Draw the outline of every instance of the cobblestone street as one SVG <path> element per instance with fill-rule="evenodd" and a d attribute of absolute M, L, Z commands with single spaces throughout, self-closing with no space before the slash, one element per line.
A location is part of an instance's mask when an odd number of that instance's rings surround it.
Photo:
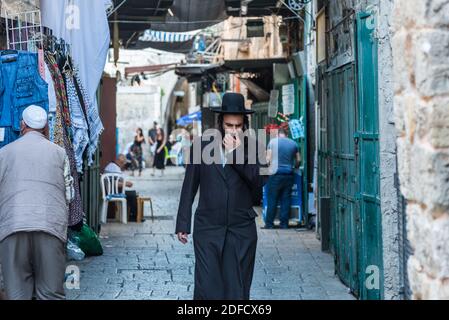
<path fill-rule="evenodd" d="M 147 169 L 141 178 L 133 178 L 136 190 L 142 195 L 150 195 L 153 199 L 155 220 L 151 221 L 149 206 L 145 208 L 146 221 L 142 224 L 131 223 L 124 225 L 112 222 L 104 226 L 101 234 L 104 253 L 101 257 L 93 257 L 74 263 L 80 267 L 81 273 L 80 290 L 67 290 L 68 299 L 118 299 L 122 300 L 135 299 L 192 299 L 193 293 L 194 252 L 191 241 L 185 246 L 179 243 L 174 234 L 175 218 L 183 176 L 183 168 L 169 168 L 164 177 L 151 177 Z M 293 229 L 287 230 L 263 230 L 259 229 L 259 238 L 256 265 L 251 299 L 286 299 L 290 300 L 305 299 L 354 299 L 347 289 L 334 274 L 333 257 L 320 251 L 320 244 L 313 232 Z M 261 225 L 260 216 L 257 223 Z"/>

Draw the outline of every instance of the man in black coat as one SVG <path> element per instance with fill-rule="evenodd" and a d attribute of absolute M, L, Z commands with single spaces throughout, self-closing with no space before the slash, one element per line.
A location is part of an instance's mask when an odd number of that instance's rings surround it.
<path fill-rule="evenodd" d="M 179 240 L 185 244 L 191 231 L 192 207 L 198 188 L 200 188 L 199 202 L 194 218 L 193 236 L 195 255 L 195 278 L 194 299 L 209 300 L 223 299 L 248 300 L 253 275 L 257 241 L 257 233 L 255 219 L 257 215 L 252 205 L 259 205 L 262 197 L 262 189 L 266 179 L 261 170 L 260 159 L 265 159 L 263 155 L 259 157 L 249 153 L 252 148 L 248 147 L 252 137 L 243 137 L 242 132 L 248 129 L 248 114 L 253 112 L 244 108 L 244 99 L 241 94 L 228 93 L 223 96 L 222 109 L 216 110 L 219 114 L 217 133 L 212 136 L 204 135 L 200 141 L 195 141 L 191 154 L 191 162 L 187 165 L 177 217 L 176 232 Z M 204 157 L 210 154 L 214 158 L 213 164 Z M 263 152 L 264 148 L 256 148 L 255 152 Z"/>

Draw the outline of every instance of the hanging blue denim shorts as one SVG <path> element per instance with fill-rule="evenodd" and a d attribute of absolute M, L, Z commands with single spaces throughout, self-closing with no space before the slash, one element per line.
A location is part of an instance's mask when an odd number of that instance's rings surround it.
<path fill-rule="evenodd" d="M 26 107 L 33 104 L 42 107 L 48 112 L 48 85 L 41 77 L 38 70 L 38 55 L 34 53 L 23 51 L 18 51 L 17 53 L 7 54 L 3 51 L 0 51 L 0 70 L 1 74 L 0 85 L 0 128 L 5 128 L 5 131 L 11 130 L 15 132 L 4 135 L 13 138 L 20 133 L 20 123 L 22 119 L 22 113 Z"/>

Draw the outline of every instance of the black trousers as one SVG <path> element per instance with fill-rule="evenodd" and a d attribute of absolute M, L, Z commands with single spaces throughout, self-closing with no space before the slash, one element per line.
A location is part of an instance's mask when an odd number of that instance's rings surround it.
<path fill-rule="evenodd" d="M 137 192 L 133 190 L 129 190 L 131 191 L 125 191 L 127 201 L 127 205 L 130 210 L 130 220 L 132 221 L 136 221 L 137 217 Z"/>

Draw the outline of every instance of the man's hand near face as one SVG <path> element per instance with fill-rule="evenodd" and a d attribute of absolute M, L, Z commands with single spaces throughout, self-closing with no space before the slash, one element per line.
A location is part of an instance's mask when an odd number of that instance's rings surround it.
<path fill-rule="evenodd" d="M 223 140 L 223 142 L 225 149 L 226 152 L 229 153 L 236 149 L 241 145 L 241 141 L 239 136 L 237 135 L 239 134 L 233 135 L 229 134 L 225 134 L 225 136 Z"/>

